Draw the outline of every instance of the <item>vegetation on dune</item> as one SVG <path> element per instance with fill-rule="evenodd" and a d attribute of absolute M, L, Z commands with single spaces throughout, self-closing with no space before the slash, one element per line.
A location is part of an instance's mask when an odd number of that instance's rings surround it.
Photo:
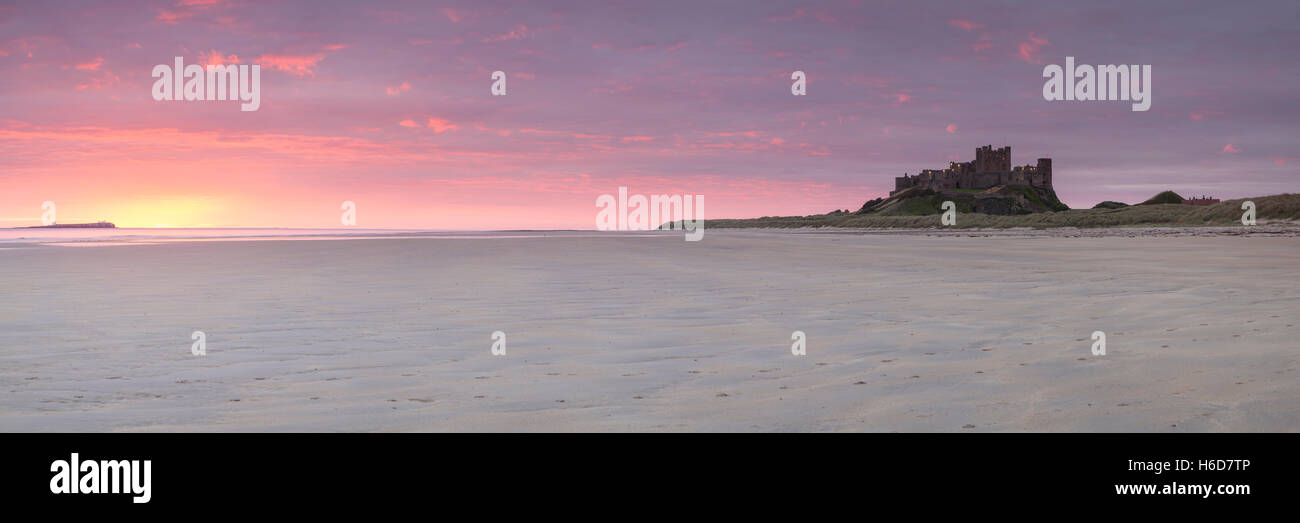
<path fill-rule="evenodd" d="M 1059 200 L 1054 192 L 1051 188 L 1046 189 L 1046 197 L 1040 194 L 1038 190 L 1028 186 L 1018 185 L 1008 186 L 1009 190 L 1023 196 L 1029 201 L 1036 206 L 1058 212 L 1069 210 L 1069 207 Z"/>
<path fill-rule="evenodd" d="M 1092 209 L 1116 209 L 1126 207 L 1128 207 L 1128 204 L 1122 202 L 1112 201 L 1104 201 L 1095 205 Z"/>
<path fill-rule="evenodd" d="M 1035 228 L 1068 227 L 1090 228 L 1103 227 L 1182 226 L 1223 226 L 1240 225 L 1242 201 L 1251 200 L 1256 204 L 1257 220 L 1300 221 L 1300 194 L 1283 194 L 1270 196 L 1230 200 L 1208 206 L 1197 206 L 1177 204 L 1152 204 L 1108 208 L 1076 209 L 1067 211 L 1012 215 L 991 215 L 959 211 L 956 228 L 1003 228 L 1024 227 Z M 706 220 L 705 228 L 789 228 L 812 227 L 879 228 L 939 228 L 938 202 L 934 202 L 933 212 L 917 215 L 900 215 L 845 213 L 803 216 L 736 219 Z M 919 197 L 908 200 L 922 201 Z M 906 200 L 897 203 L 906 205 Z"/>

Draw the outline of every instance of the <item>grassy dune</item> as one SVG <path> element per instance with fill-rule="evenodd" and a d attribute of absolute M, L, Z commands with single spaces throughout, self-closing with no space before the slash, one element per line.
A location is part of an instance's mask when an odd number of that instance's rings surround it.
<path fill-rule="evenodd" d="M 1257 222 L 1284 220 L 1289 221 L 1300 220 L 1300 194 L 1277 195 L 1224 201 L 1211 206 L 1196 206 L 1177 204 L 1138 205 L 1114 209 L 1074 209 L 1065 211 L 1003 216 L 968 213 L 959 214 L 956 228 L 998 228 L 1029 227 L 1033 228 L 1074 227 L 1084 228 L 1162 226 L 1223 226 L 1240 224 L 1242 202 L 1250 200 L 1256 203 Z M 939 227 L 939 214 L 916 216 L 885 216 L 842 212 L 822 215 L 706 220 L 705 228 L 789 228 L 812 227 L 880 228 L 920 228 Z"/>

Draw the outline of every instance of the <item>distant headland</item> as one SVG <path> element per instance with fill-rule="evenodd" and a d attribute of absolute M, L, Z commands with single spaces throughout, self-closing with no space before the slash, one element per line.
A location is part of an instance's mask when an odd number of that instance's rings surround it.
<path fill-rule="evenodd" d="M 1053 187 L 1053 167 L 1051 158 L 1038 158 L 1036 165 L 1012 166 L 1010 146 L 997 148 L 987 145 L 975 149 L 975 160 L 966 162 L 950 162 L 947 169 L 925 169 L 915 175 L 905 174 L 895 179 L 895 188 L 887 197 L 868 201 L 858 212 L 864 214 L 897 215 L 931 214 L 930 209 L 937 213 L 943 201 L 952 201 L 959 212 L 969 212 L 997 215 L 1012 215 L 1065 210 L 1070 209 L 1058 199 Z"/>
<path fill-rule="evenodd" d="M 943 214 L 946 202 L 963 217 L 952 226 L 959 228 L 1005 228 L 1195 226 L 1228 226 L 1240 223 L 1248 200 L 1260 220 L 1293 224 L 1300 220 L 1300 194 L 1283 194 L 1223 201 L 1208 196 L 1186 199 L 1172 191 L 1165 191 L 1137 205 L 1105 200 L 1090 209 L 1071 209 L 1059 200 L 1053 187 L 1053 164 L 1051 158 L 1038 158 L 1036 164 L 1012 167 L 1010 146 L 996 148 L 988 145 L 976 148 L 974 161 L 952 162 L 944 169 L 928 169 L 894 178 L 894 189 L 887 196 L 869 200 L 858 210 L 835 210 L 825 214 L 801 216 L 769 216 L 747 219 L 710 219 L 705 221 L 710 228 L 791 228 L 814 227 L 879 228 L 940 228 L 942 223 L 935 216 Z"/>
<path fill-rule="evenodd" d="M 56 224 L 37 226 L 20 227 L 23 228 L 116 228 L 115 224 L 105 221 L 100 221 L 95 223 Z"/>

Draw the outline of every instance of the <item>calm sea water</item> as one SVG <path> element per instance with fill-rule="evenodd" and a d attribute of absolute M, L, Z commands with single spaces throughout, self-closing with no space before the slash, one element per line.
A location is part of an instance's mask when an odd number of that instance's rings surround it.
<path fill-rule="evenodd" d="M 87 228 L 50 229 L 42 228 L 0 228 L 0 244 L 33 243 L 68 245 L 97 245 L 131 243 L 155 243 L 173 241 L 238 241 L 261 240 L 418 238 L 473 239 L 533 238 L 562 235 L 567 236 L 599 236 L 620 235 L 659 236 L 673 231 L 632 233 L 620 232 L 603 233 L 592 231 L 458 231 L 402 229 L 299 229 L 277 228 L 113 228 L 109 229 Z"/>

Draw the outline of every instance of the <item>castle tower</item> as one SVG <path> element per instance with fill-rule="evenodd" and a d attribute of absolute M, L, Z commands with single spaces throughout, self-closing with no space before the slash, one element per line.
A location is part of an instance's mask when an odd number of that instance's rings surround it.
<path fill-rule="evenodd" d="M 1037 166 L 1036 171 L 1042 176 L 1042 186 L 1050 188 L 1052 185 L 1052 160 L 1049 158 L 1039 158 L 1037 161 Z"/>
<path fill-rule="evenodd" d="M 994 150 L 990 144 L 976 149 L 975 169 L 977 173 L 992 172 L 1011 172 L 1011 151 L 1009 146 L 1004 147 Z"/>

